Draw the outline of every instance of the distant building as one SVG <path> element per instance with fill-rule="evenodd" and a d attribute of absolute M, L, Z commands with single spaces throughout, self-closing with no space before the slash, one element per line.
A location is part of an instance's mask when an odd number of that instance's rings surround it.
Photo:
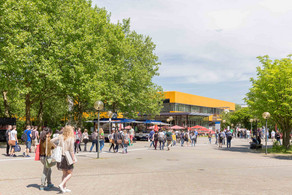
<path fill-rule="evenodd" d="M 174 125 L 185 126 L 189 127 L 197 125 L 206 126 L 204 127 L 214 126 L 215 122 L 220 120 L 219 115 L 223 112 L 231 112 L 235 111 L 235 103 L 219 100 L 211 98 L 194 95 L 175 91 L 169 91 L 165 93 L 165 97 L 162 109 L 160 115 L 156 116 L 155 119 L 160 121 L 167 122 L 167 119 L 171 116 L 173 117 L 173 121 L 169 122 Z"/>

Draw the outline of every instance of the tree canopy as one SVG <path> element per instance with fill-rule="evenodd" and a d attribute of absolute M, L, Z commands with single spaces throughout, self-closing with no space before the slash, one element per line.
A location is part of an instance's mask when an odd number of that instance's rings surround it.
<path fill-rule="evenodd" d="M 130 117 L 136 117 L 138 113 L 152 115 L 159 113 L 162 105 L 162 88 L 152 82 L 153 77 L 158 75 L 159 62 L 155 52 L 155 46 L 150 37 L 142 35 L 130 30 L 130 18 L 116 24 L 111 23 L 107 10 L 92 6 L 91 2 L 87 0 L 25 0 L 21 1 L 11 0 L 0 0 L 0 88 L 3 98 L 0 104 L 0 115 L 5 116 L 14 116 L 21 117 L 25 116 L 26 124 L 31 124 L 33 119 L 41 125 L 56 125 L 62 120 L 66 121 L 71 117 L 77 121 L 78 126 L 82 125 L 81 122 L 84 118 L 84 112 L 91 112 L 94 101 L 101 99 L 105 104 L 106 109 L 125 113 Z M 68 100 L 73 101 L 73 109 L 68 111 Z"/>
<path fill-rule="evenodd" d="M 252 87 L 246 97 L 246 101 L 255 115 L 262 119 L 262 112 L 270 112 L 271 116 L 269 120 L 277 124 L 279 128 L 283 134 L 283 145 L 288 149 L 290 145 L 290 135 L 292 128 L 292 65 L 292 61 L 291 56 L 281 59 L 271 60 L 268 56 L 258 57 L 263 66 L 257 68 L 257 78 L 251 78 Z"/>

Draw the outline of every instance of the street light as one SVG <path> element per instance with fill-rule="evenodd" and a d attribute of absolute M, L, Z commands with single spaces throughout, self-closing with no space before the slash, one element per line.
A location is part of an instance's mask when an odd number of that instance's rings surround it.
<path fill-rule="evenodd" d="M 264 112 L 262 115 L 262 117 L 266 120 L 265 133 L 265 154 L 267 154 L 267 121 L 270 117 L 271 116 L 269 112 Z"/>
<path fill-rule="evenodd" d="M 112 111 L 108 111 L 107 114 L 109 118 L 109 134 L 111 134 L 111 119 L 113 115 L 113 112 Z"/>
<path fill-rule="evenodd" d="M 98 144 L 97 142 L 98 147 L 97 154 L 97 158 L 99 158 L 100 145 L 99 144 L 99 135 L 100 119 L 100 111 L 103 110 L 104 106 L 104 103 L 103 102 L 99 100 L 98 102 L 97 100 L 94 104 L 94 108 L 98 111 L 98 133 L 97 140 Z"/>
<path fill-rule="evenodd" d="M 223 125 L 223 129 L 225 129 L 225 126 L 226 120 L 224 120 L 222 121 Z"/>

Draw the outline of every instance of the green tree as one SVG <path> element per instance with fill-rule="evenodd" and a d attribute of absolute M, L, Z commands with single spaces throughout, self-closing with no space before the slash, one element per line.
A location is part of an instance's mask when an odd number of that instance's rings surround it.
<path fill-rule="evenodd" d="M 292 128 L 292 67 L 292 63 L 291 56 L 288 56 L 287 58 L 272 60 L 267 55 L 262 57 L 258 57 L 263 66 L 257 68 L 257 78 L 251 78 L 252 87 L 247 95 L 246 100 L 252 111 L 258 116 L 261 117 L 263 112 L 270 112 L 271 116 L 269 120 L 277 124 L 283 134 L 283 144 L 287 150 L 290 146 L 290 135 Z"/>

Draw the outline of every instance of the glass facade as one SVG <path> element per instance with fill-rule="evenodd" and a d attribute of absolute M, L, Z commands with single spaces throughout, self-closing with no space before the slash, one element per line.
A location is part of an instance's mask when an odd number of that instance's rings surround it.
<path fill-rule="evenodd" d="M 164 103 L 161 112 L 164 113 L 168 113 L 172 111 L 181 112 L 198 113 L 210 114 L 215 115 L 219 115 L 225 109 L 221 108 L 216 108 L 204 107 L 200 106 L 190 105 L 175 103 Z"/>

